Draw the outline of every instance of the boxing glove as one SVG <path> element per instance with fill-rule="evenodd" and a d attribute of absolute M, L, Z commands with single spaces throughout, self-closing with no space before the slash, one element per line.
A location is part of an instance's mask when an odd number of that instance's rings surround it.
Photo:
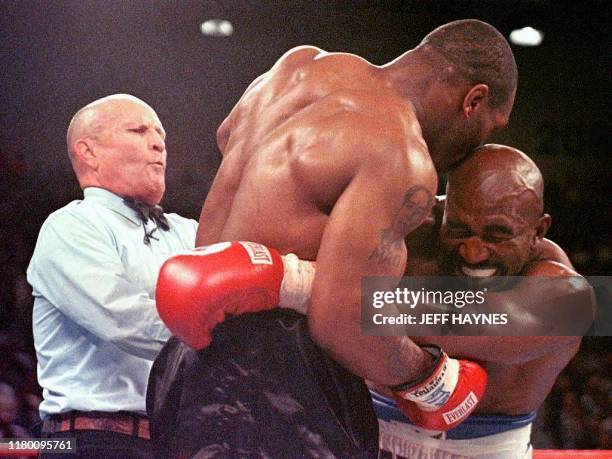
<path fill-rule="evenodd" d="M 395 399 L 400 409 L 417 427 L 430 431 L 446 431 L 455 427 L 465 420 L 476 407 L 483 395 L 486 388 L 487 378 L 486 371 L 477 363 L 465 360 L 452 359 L 438 347 L 432 346 L 423 348 L 436 356 L 431 372 L 417 381 L 391 387 Z"/>
<path fill-rule="evenodd" d="M 156 290 L 156 304 L 159 315 L 171 332 L 188 345 L 196 349 L 203 349 L 211 342 L 213 328 L 224 320 L 226 313 L 235 315 L 272 309 L 280 303 L 305 314 L 314 272 L 313 264 L 299 259 L 292 254 L 283 257 L 274 249 L 253 242 L 223 242 L 176 255 L 167 260 L 160 269 Z"/>

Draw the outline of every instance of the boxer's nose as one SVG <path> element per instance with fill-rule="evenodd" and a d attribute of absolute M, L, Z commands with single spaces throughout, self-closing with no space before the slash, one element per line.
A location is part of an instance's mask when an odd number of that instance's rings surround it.
<path fill-rule="evenodd" d="M 489 251 L 485 245 L 478 236 L 472 236 L 460 244 L 459 249 L 459 253 L 466 262 L 472 265 L 477 265 L 487 260 L 490 256 Z"/>

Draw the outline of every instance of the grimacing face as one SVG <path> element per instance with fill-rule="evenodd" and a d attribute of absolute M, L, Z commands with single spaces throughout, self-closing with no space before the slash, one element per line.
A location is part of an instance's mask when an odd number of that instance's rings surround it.
<path fill-rule="evenodd" d="M 165 190 L 165 175 L 166 163 L 165 132 L 161 123 L 155 112 L 147 105 L 129 100 L 119 100 L 108 104 L 106 115 L 109 119 L 94 140 L 94 147 L 100 152 L 98 175 L 102 186 L 120 195 L 139 199 L 151 205 L 159 203 Z"/>
<path fill-rule="evenodd" d="M 443 270 L 450 275 L 455 275 L 482 278 L 505 275 L 510 276 L 519 275 L 531 257 L 536 242 L 538 218 L 533 216 L 533 197 L 526 193 L 498 198 L 471 192 L 468 188 L 448 195 L 441 229 L 442 257 Z"/>

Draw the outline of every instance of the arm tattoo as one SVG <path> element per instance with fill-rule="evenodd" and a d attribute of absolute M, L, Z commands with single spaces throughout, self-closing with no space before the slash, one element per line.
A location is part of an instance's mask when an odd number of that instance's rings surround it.
<path fill-rule="evenodd" d="M 414 186 L 406 194 L 401 208 L 393 224 L 392 228 L 399 238 L 403 239 L 411 232 L 421 225 L 433 206 L 434 202 L 434 197 L 425 187 L 419 186 Z"/>
<path fill-rule="evenodd" d="M 433 195 L 425 187 L 419 186 L 414 186 L 408 190 L 404 197 L 402 205 L 391 227 L 380 230 L 380 241 L 374 251 L 370 254 L 369 259 L 380 263 L 387 263 L 393 266 L 398 266 L 401 260 L 402 246 L 405 237 L 420 225 L 428 214 L 433 205 L 434 201 Z"/>
<path fill-rule="evenodd" d="M 403 239 L 395 237 L 396 235 L 391 228 L 388 228 L 380 230 L 380 242 L 371 254 L 368 259 L 381 264 L 386 263 L 390 264 L 392 266 L 398 266 L 401 261 Z"/>

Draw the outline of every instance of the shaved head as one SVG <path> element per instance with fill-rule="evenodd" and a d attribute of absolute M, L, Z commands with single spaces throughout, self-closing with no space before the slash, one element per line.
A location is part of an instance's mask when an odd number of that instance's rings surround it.
<path fill-rule="evenodd" d="M 525 154 L 517 149 L 502 145 L 488 144 L 478 148 L 449 175 L 449 190 L 459 190 L 482 204 L 507 201 L 515 199 L 522 199 L 525 203 L 520 209 L 524 218 L 537 218 L 543 213 L 543 193 L 544 187 L 541 173 L 536 164 Z"/>
<path fill-rule="evenodd" d="M 140 99 L 128 94 L 113 94 L 94 101 L 81 108 L 73 117 L 69 125 L 67 132 L 67 147 L 70 158 L 74 163 L 74 144 L 77 139 L 84 137 L 97 137 L 102 130 L 109 125 L 115 114 L 113 107 L 120 103 L 127 101 L 143 105 L 152 109 L 150 106 Z"/>

